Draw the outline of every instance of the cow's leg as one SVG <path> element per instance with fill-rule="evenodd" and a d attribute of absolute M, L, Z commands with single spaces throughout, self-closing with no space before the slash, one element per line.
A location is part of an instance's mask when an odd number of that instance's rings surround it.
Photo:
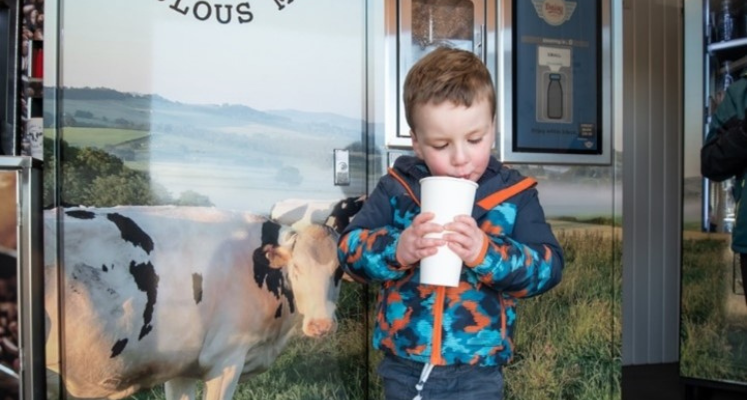
<path fill-rule="evenodd" d="M 227 400 L 231 399 L 236 389 L 240 376 L 242 363 L 239 364 L 227 365 L 222 369 L 222 373 L 217 377 L 210 379 L 205 382 L 205 392 L 202 400 Z"/>
<path fill-rule="evenodd" d="M 195 385 L 196 383 L 194 379 L 184 378 L 175 378 L 165 382 L 165 396 L 167 400 L 195 400 Z"/>

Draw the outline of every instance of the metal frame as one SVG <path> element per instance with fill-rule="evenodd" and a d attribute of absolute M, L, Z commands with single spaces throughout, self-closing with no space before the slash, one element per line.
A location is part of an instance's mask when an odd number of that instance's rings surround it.
<path fill-rule="evenodd" d="M 4 104 L 6 121 L 1 121 L 5 126 L 0 127 L 0 146 L 2 146 L 0 154 L 9 155 L 16 155 L 18 151 L 18 145 L 17 138 L 18 130 L 17 126 L 18 114 L 18 91 L 19 51 L 18 28 L 20 23 L 19 16 L 19 1 L 9 0 L 0 0 L 8 8 L 8 28 L 9 36 L 0 40 L 7 40 L 7 58 L 6 65 L 0 67 L 6 69 L 6 84 L 4 93 L 0 93 L 0 98 L 6 99 Z"/>
<path fill-rule="evenodd" d="M 12 157 L 0 157 L 0 171 L 11 171 L 17 174 L 16 194 L 17 224 L 18 301 L 19 317 L 19 347 L 21 363 L 20 378 L 20 399 L 46 398 L 44 280 L 42 188 L 42 162 L 27 156 L 14 156 Z"/>

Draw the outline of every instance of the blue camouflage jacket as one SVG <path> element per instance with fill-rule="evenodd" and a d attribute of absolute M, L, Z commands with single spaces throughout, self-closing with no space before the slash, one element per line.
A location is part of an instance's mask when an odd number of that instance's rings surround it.
<path fill-rule="evenodd" d="M 488 238 L 475 265 L 463 265 L 459 287 L 420 285 L 418 266 L 399 265 L 395 255 L 398 238 L 420 211 L 420 193 L 419 180 L 430 175 L 425 163 L 413 157 L 401 156 L 387 175 L 382 178 L 360 211 L 341 235 L 338 251 L 342 267 L 355 279 L 365 283 L 380 282 L 373 335 L 373 345 L 384 352 L 410 360 L 438 365 L 469 364 L 483 366 L 505 365 L 512 358 L 517 299 L 541 294 L 558 284 L 561 279 L 563 264 L 562 250 L 545 219 L 533 179 L 524 177 L 492 158 L 486 171 L 480 180 L 472 215 Z"/>

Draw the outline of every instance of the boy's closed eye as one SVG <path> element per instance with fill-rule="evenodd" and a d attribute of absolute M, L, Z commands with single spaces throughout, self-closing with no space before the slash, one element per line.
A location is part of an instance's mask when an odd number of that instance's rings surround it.
<path fill-rule="evenodd" d="M 448 142 L 444 143 L 434 143 L 430 146 L 437 150 L 445 149 L 448 146 Z M 481 135 L 480 137 L 468 139 L 467 142 L 471 144 L 478 144 L 482 142 L 483 138 Z"/>

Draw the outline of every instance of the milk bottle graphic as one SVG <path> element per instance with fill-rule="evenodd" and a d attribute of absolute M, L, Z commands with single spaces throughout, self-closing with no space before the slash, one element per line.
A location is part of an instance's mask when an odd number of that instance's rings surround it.
<path fill-rule="evenodd" d="M 538 46 L 538 55 L 536 97 L 536 110 L 537 120 L 556 123 L 572 121 L 573 106 L 572 99 L 572 77 L 571 73 L 572 47 Z"/>
<path fill-rule="evenodd" d="M 550 119 L 563 119 L 563 89 L 561 83 L 561 74 L 557 73 L 550 73 L 546 96 L 547 112 L 547 117 Z"/>

